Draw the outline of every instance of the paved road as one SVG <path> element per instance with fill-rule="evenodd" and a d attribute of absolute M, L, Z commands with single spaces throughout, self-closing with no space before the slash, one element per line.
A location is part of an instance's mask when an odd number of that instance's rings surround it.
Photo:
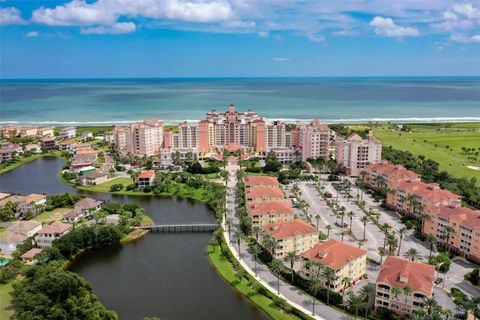
<path fill-rule="evenodd" d="M 307 296 L 298 289 L 280 280 L 280 295 L 291 304 L 300 306 L 307 310 L 303 311 L 311 314 L 312 304 L 311 298 Z M 227 207 L 229 210 L 228 216 L 232 219 L 234 227 L 233 229 L 237 228 L 239 223 L 235 213 L 235 203 L 234 198 L 236 186 L 235 172 L 240 168 L 236 165 L 229 163 L 226 170 L 230 173 L 227 185 Z M 335 310 L 317 301 L 315 308 L 315 318 L 329 320 L 343 320 L 352 319 L 352 316 L 349 316 Z M 266 266 L 259 264 L 257 266 L 257 279 L 269 285 L 273 290 L 277 290 L 277 279 Z M 247 251 L 246 245 L 242 240 L 240 248 L 240 258 L 253 273 L 255 264 L 253 256 Z M 237 244 L 235 239 L 230 239 L 231 249 L 236 253 L 238 253 Z M 233 236 L 233 231 L 230 232 Z"/>

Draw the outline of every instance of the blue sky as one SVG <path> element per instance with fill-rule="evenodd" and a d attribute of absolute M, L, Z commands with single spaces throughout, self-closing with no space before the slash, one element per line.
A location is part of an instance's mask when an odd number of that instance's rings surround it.
<path fill-rule="evenodd" d="M 428 0 L 361 0 L 318 1 L 282 0 L 121 0 L 18 1 L 0 0 L 0 78 L 144 77 L 213 77 L 310 76 L 399 76 L 444 75 L 480 75 L 480 1 Z"/>

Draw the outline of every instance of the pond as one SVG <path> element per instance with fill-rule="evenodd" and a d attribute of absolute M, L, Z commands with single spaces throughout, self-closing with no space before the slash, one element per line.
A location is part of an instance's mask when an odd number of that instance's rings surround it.
<path fill-rule="evenodd" d="M 150 233 L 138 240 L 119 246 L 84 253 L 72 263 L 70 270 L 78 273 L 92 284 L 94 292 L 105 306 L 119 313 L 121 319 L 142 319 L 147 316 L 156 316 L 162 319 L 269 319 L 266 315 L 251 304 L 219 276 L 210 264 L 206 250 L 212 234 L 204 233 L 186 233 L 170 234 Z M 62 183 L 58 178 L 58 173 L 63 166 L 63 160 L 55 157 L 41 158 L 0 176 L 0 191 L 12 193 L 37 193 L 46 192 L 50 194 L 77 193 L 107 201 L 137 202 L 156 223 L 214 222 L 213 214 L 204 203 L 192 200 L 162 197 L 119 196 L 81 191 Z"/>

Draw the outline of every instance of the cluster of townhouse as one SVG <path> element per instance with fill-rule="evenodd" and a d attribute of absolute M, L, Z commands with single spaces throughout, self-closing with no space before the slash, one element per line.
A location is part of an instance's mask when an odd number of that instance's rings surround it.
<path fill-rule="evenodd" d="M 318 277 L 323 287 L 341 293 L 365 278 L 367 263 L 367 250 L 335 239 L 320 242 L 317 228 L 302 220 L 297 220 L 293 209 L 285 199 L 283 192 L 276 178 L 267 176 L 248 176 L 244 178 L 244 183 L 247 213 L 252 221 L 252 226 L 257 226 L 261 228 L 261 233 L 275 239 L 276 246 L 272 248 L 265 244 L 265 248 L 275 259 L 285 259 L 288 252 L 295 252 L 300 260 L 300 266 L 296 273 L 305 278 Z M 381 268 L 376 281 L 376 289 L 375 308 L 386 308 L 400 314 L 412 313 L 425 307 L 425 299 L 433 294 L 433 284 L 435 272 L 434 267 L 398 257 L 390 256 L 385 261 Z M 325 268 L 333 269 L 335 275 L 333 279 L 328 280 L 323 272 Z M 346 278 L 349 283 L 345 283 Z"/>
<path fill-rule="evenodd" d="M 257 157 L 263 157 L 273 152 L 281 163 L 292 163 L 310 158 L 322 157 L 327 159 L 330 153 L 334 151 L 339 162 L 345 166 L 351 175 L 357 175 L 367 164 L 379 162 L 381 158 L 381 144 L 371 137 L 364 139 L 355 134 L 345 139 L 336 139 L 335 132 L 329 129 L 328 125 L 316 119 L 309 123 L 299 123 L 291 130 L 284 122 L 266 120 L 250 109 L 245 112 L 237 112 L 234 105 L 230 105 L 227 112 L 219 112 L 214 109 L 206 114 L 206 118 L 196 123 L 181 122 L 175 131 L 171 129 L 165 129 L 162 122 L 157 119 L 141 121 L 127 125 L 115 126 L 113 132 L 113 141 L 120 153 L 141 156 L 159 155 L 161 166 L 173 165 L 175 156 L 182 160 L 202 159 L 206 157 L 214 157 L 221 150 L 235 151 L 240 149 Z"/>
<path fill-rule="evenodd" d="M 26 241 L 33 241 L 35 247 L 23 254 L 20 258 L 27 263 L 35 262 L 35 256 L 43 250 L 43 248 L 52 246 L 53 241 L 72 230 L 74 224 L 79 222 L 83 219 L 90 219 L 95 213 L 101 209 L 103 201 L 96 200 L 91 198 L 84 198 L 75 204 L 73 208 L 65 213 L 61 219 L 65 222 L 56 220 L 50 224 L 48 224 L 33 220 L 22 220 L 4 223 L 1 226 L 5 226 L 7 231 L 6 235 L 0 238 L 0 256 L 9 256 L 22 244 Z M 120 220 L 119 215 L 113 214 L 105 217 L 106 223 L 118 224 Z M 10 196 L 0 201 L 0 207 L 2 207 L 7 203 L 3 201 L 16 196 Z M 92 223 L 87 224 L 92 226 Z"/>
<path fill-rule="evenodd" d="M 461 206 L 461 197 L 447 190 L 441 189 L 439 185 L 434 183 L 429 184 L 422 182 L 419 175 L 401 166 L 382 161 L 381 163 L 368 165 L 364 171 L 364 179 L 368 186 L 373 189 L 383 188 L 388 189 L 386 203 L 388 207 L 401 213 L 418 217 L 423 213 L 429 216 L 424 220 L 422 232 L 425 236 L 432 235 L 436 237 L 437 241 L 446 245 L 459 254 L 480 264 L 480 210 L 475 210 Z"/>

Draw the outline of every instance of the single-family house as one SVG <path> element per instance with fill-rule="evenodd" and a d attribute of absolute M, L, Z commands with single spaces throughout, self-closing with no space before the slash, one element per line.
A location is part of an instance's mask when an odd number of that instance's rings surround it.
<path fill-rule="evenodd" d="M 143 188 L 147 186 L 151 186 L 153 183 L 155 176 L 155 171 L 151 170 L 147 171 L 145 171 L 141 173 L 138 177 L 138 186 L 139 188 Z"/>
<path fill-rule="evenodd" d="M 47 247 L 51 247 L 54 240 L 62 236 L 70 231 L 73 225 L 67 223 L 63 223 L 55 220 L 52 224 L 43 226 L 43 228 L 37 232 L 36 241 L 38 247 L 42 248 Z"/>

